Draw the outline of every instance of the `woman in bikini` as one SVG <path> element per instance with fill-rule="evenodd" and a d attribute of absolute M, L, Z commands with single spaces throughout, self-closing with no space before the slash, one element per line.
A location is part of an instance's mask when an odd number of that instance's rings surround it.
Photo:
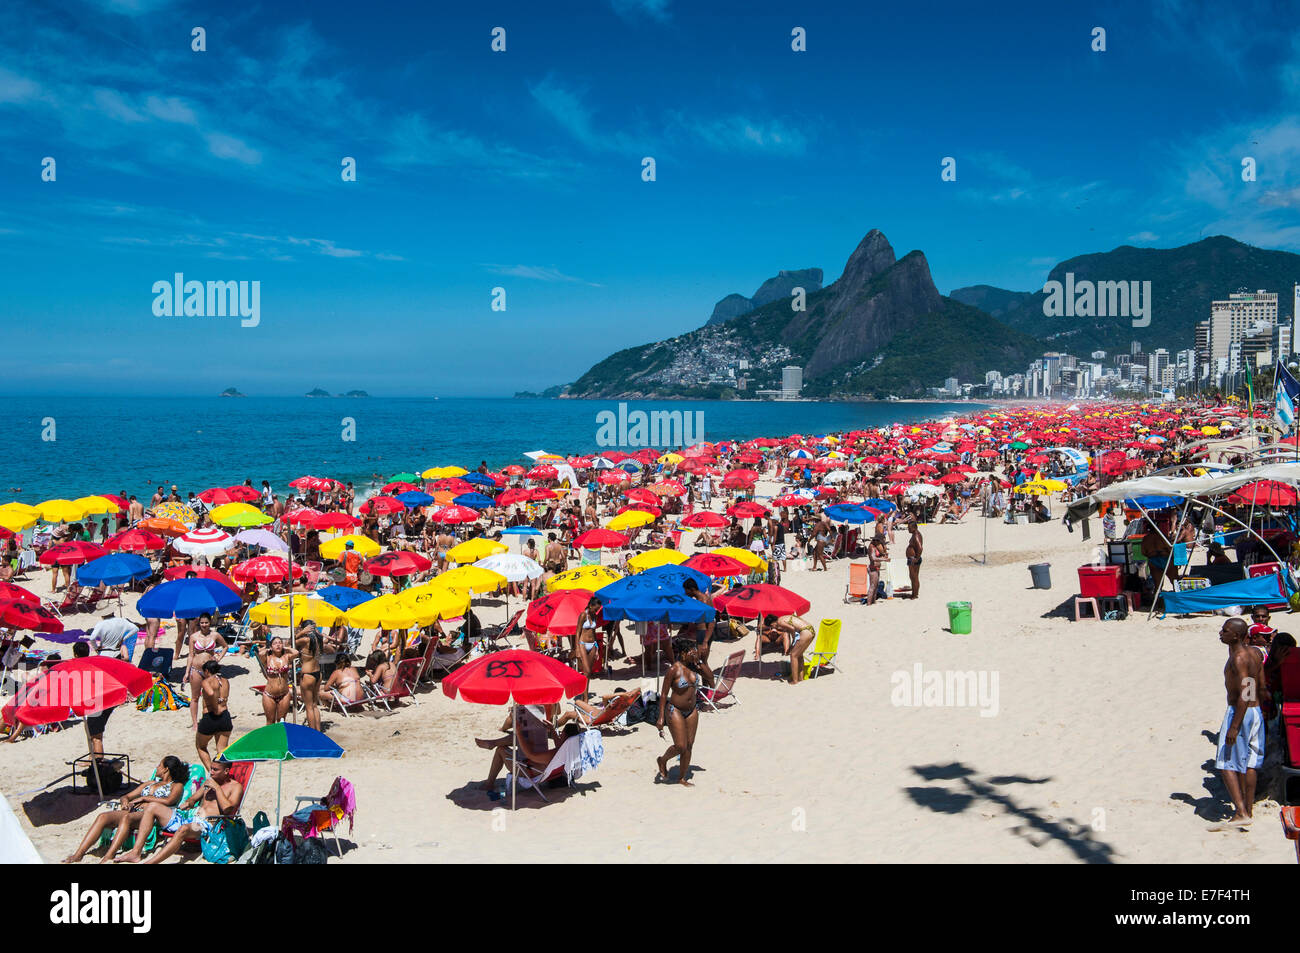
<path fill-rule="evenodd" d="M 386 694 L 391 691 L 396 677 L 396 668 L 390 660 L 387 654 L 381 651 L 373 651 L 366 661 L 366 674 L 373 686 Z"/>
<path fill-rule="evenodd" d="M 815 639 L 815 631 L 811 624 L 799 616 L 791 614 L 781 617 L 770 623 L 770 630 L 782 633 L 786 638 L 786 652 L 790 657 L 791 671 L 790 684 L 796 684 L 801 680 L 804 663 L 803 655 Z"/>
<path fill-rule="evenodd" d="M 203 613 L 192 628 L 188 637 L 189 653 L 189 663 L 186 673 L 186 680 L 190 687 L 192 730 L 197 731 L 200 706 L 198 702 L 202 692 L 202 686 L 205 676 L 203 668 L 208 661 L 220 662 L 228 650 L 228 645 L 222 635 L 211 629 L 211 614 Z"/>
<path fill-rule="evenodd" d="M 319 696 L 321 680 L 319 656 L 323 653 L 322 638 L 315 623 L 308 620 L 298 626 L 295 644 L 301 660 L 300 681 L 307 725 L 317 731 L 321 730 L 319 707 Z"/>
<path fill-rule="evenodd" d="M 291 702 L 291 685 L 293 664 L 298 655 L 297 651 L 286 647 L 281 637 L 277 636 L 272 638 L 268 646 L 262 646 L 257 650 L 267 681 L 262 694 L 262 703 L 267 724 L 272 724 L 282 721 L 288 715 Z"/>
<path fill-rule="evenodd" d="M 600 604 L 593 598 L 583 610 L 578 619 L 574 637 L 576 657 L 579 669 L 586 677 L 589 682 L 598 660 L 600 621 L 597 617 Z"/>
<path fill-rule="evenodd" d="M 361 682 L 361 677 L 357 672 L 349 655 L 343 654 L 338 657 L 336 665 L 324 687 L 326 694 L 335 693 L 343 700 L 347 702 L 360 702 L 365 696 Z"/>
<path fill-rule="evenodd" d="M 701 678 L 709 688 L 714 685 L 714 677 L 706 662 L 700 656 L 693 640 L 680 638 L 673 643 L 675 659 L 665 675 L 660 694 L 657 728 L 662 738 L 666 713 L 673 743 L 658 760 L 658 779 L 668 780 L 668 761 L 675 757 L 679 757 L 679 783 L 685 786 L 693 786 L 688 779 L 694 742 L 698 725 L 697 694 Z"/>
<path fill-rule="evenodd" d="M 108 863 L 121 848 L 130 832 L 138 825 L 146 807 L 155 803 L 170 807 L 178 804 L 189 776 L 189 768 L 176 756 L 166 756 L 155 769 L 154 778 L 141 784 L 121 799 L 121 809 L 108 811 L 98 816 L 76 850 L 64 859 L 63 863 L 78 863 L 99 840 L 104 830 L 110 827 L 117 828 L 112 844 L 100 862 Z"/>

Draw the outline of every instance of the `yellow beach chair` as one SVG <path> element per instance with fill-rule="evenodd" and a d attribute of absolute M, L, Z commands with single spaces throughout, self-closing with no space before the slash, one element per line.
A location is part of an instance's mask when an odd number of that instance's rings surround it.
<path fill-rule="evenodd" d="M 815 677 L 821 666 L 833 666 L 838 672 L 839 668 L 836 660 L 841 627 L 841 619 L 822 619 L 819 625 L 818 634 L 812 647 L 805 659 L 804 678 Z"/>

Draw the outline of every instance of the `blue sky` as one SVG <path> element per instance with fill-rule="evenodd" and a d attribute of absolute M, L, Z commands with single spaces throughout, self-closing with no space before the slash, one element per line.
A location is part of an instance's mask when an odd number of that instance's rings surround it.
<path fill-rule="evenodd" d="M 698 327 L 725 293 L 749 294 L 777 269 L 821 266 L 830 282 L 865 232 L 880 227 L 899 253 L 924 250 L 941 292 L 973 283 L 1035 289 L 1058 259 L 1126 244 L 1169 247 L 1214 234 L 1300 252 L 1300 35 L 1290 3 L 1017 4 L 688 2 L 677 0 L 451 4 L 346 3 L 200 4 L 167 0 L 44 0 L 0 8 L 0 373 L 7 393 L 211 394 L 231 384 L 256 395 L 364 388 L 373 394 L 490 396 L 572 380 L 611 351 Z M 152 285 L 178 272 L 188 279 L 261 281 L 261 325 L 243 329 L 236 318 L 154 317 Z M 1256 157 L 1258 182 L 1240 181 L 1241 156 Z M 357 158 L 357 182 L 340 181 L 342 157 Z M 957 182 L 940 181 L 942 157 L 957 158 Z M 793 27 L 807 29 L 807 53 L 790 50 Z M 657 159 L 657 182 L 641 181 L 642 157 Z M 206 53 L 190 50 L 192 27 L 206 28 Z M 1093 27 L 1107 30 L 1107 52 L 1090 50 Z M 41 181 L 42 157 L 56 158 L 57 181 Z M 493 287 L 506 288 L 507 311 L 490 310 Z M 506 52 L 491 52 L 491 30 L 506 28 Z"/>

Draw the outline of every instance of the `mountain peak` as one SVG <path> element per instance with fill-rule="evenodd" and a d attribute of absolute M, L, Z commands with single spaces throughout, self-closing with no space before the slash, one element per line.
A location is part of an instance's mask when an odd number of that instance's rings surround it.
<path fill-rule="evenodd" d="M 896 263 L 896 256 L 894 250 L 883 233 L 877 229 L 871 229 L 849 257 L 839 281 L 847 284 L 861 286 Z"/>

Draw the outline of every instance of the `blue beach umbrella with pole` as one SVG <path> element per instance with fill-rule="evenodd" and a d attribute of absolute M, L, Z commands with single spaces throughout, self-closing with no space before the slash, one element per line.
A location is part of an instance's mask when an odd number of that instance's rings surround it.
<path fill-rule="evenodd" d="M 152 571 L 149 561 L 140 555 L 129 553 L 111 553 L 81 565 L 77 572 L 78 581 L 83 584 L 113 586 L 123 585 L 134 580 L 148 577 Z"/>
<path fill-rule="evenodd" d="M 475 472 L 463 475 L 460 479 L 466 482 L 482 486 L 490 490 L 495 489 L 496 483 L 492 478 L 484 474 Z"/>
<path fill-rule="evenodd" d="M 137 611 L 145 618 L 196 618 L 206 612 L 213 615 L 237 611 L 243 603 L 239 594 L 224 584 L 208 578 L 185 578 L 164 582 L 148 591 L 137 601 Z"/>
<path fill-rule="evenodd" d="M 494 501 L 492 498 L 480 493 L 470 492 L 453 497 L 453 503 L 457 505 L 465 506 L 477 509 L 482 509 L 494 506 Z"/>
<path fill-rule="evenodd" d="M 422 506 L 427 506 L 435 502 L 435 498 L 431 495 L 418 490 L 413 490 L 397 494 L 395 498 L 402 502 L 408 509 L 412 509 Z"/>

